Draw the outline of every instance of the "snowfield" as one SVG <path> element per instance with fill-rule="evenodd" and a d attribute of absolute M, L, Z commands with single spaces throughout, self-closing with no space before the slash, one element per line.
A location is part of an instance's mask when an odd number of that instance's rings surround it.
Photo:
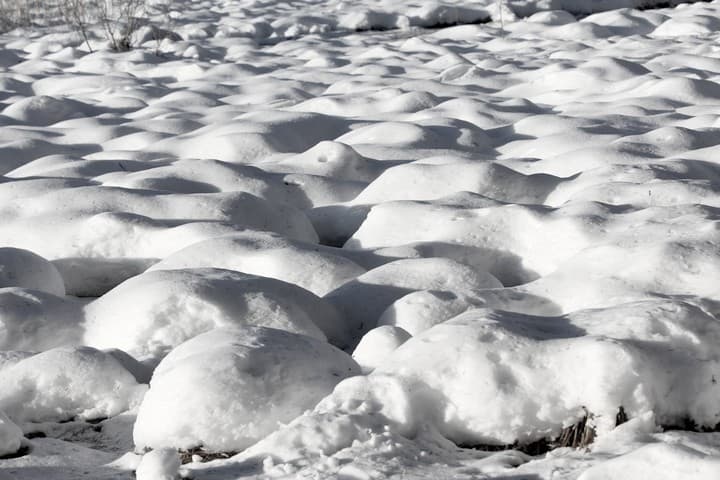
<path fill-rule="evenodd" d="M 90 33 L 94 52 L 64 27 L 13 30 L 0 35 L 0 480 L 340 479 L 717 480 L 720 476 L 720 1 L 644 10 L 652 1 L 518 1 L 499 7 L 495 1 L 188 1 L 171 3 L 137 34 L 138 47 L 120 54 L 109 50 L 99 30 Z M 160 42 L 153 40 L 158 27 L 174 33 Z"/>

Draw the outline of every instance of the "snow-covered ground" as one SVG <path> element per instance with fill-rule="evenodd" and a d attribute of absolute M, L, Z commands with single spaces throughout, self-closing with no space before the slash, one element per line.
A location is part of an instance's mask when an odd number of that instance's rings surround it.
<path fill-rule="evenodd" d="M 174 3 L 152 23 L 180 35 L 156 43 L 148 26 L 138 33 L 139 49 L 114 54 L 95 36 L 91 54 L 77 36 L 60 28 L 11 31 L 0 38 L 0 480 L 288 478 L 353 479 L 719 479 L 720 466 L 720 400 L 720 1 L 643 11 L 620 8 L 577 19 L 558 9 L 519 19 L 506 7 L 501 26 L 496 2 L 187 1 Z M 603 9 L 628 3 L 564 1 L 516 4 L 520 15 L 545 8 Z M 572 434 L 584 439 L 579 449 L 561 445 Z"/>

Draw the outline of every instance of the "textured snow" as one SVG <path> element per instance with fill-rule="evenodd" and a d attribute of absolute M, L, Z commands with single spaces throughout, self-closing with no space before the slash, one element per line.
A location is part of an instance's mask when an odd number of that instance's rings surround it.
<path fill-rule="evenodd" d="M 138 384 L 134 376 L 113 355 L 88 347 L 71 348 L 54 348 L 21 360 L 0 370 L 0 382 L 3 386 L 0 396 L 0 407 L 13 421 L 21 422 L 63 421 L 75 418 L 94 419 L 116 415 L 137 405 L 147 387 Z"/>
<path fill-rule="evenodd" d="M 360 373 L 357 364 L 345 353 L 320 340 L 266 327 L 247 327 L 239 330 L 218 329 L 199 335 L 173 349 L 155 369 L 149 390 L 140 407 L 133 435 L 137 447 L 189 449 L 200 447 L 213 451 L 240 451 L 315 405 L 343 378 Z"/>
<path fill-rule="evenodd" d="M 322 340 L 326 338 L 318 325 L 332 325 L 340 320 L 334 310 L 308 291 L 281 281 L 222 269 L 180 269 L 148 272 L 128 280 L 87 306 L 84 342 L 98 348 L 120 348 L 141 360 L 158 361 L 174 347 L 198 334 L 224 326 L 260 325 L 308 335 Z"/>

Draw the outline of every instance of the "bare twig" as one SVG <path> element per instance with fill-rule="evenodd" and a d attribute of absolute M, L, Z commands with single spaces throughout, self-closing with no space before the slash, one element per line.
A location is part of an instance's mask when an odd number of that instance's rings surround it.
<path fill-rule="evenodd" d="M 145 14 L 146 4 L 145 0 L 95 0 L 98 4 L 98 14 L 99 18 L 107 37 L 111 44 L 111 48 L 116 51 L 126 51 L 132 48 L 133 36 L 140 27 Z"/>
<path fill-rule="evenodd" d="M 89 40 L 89 27 L 93 22 L 93 10 L 89 2 L 85 0 L 60 0 L 59 6 L 61 14 L 68 25 L 81 35 L 90 52 L 94 52 Z"/>

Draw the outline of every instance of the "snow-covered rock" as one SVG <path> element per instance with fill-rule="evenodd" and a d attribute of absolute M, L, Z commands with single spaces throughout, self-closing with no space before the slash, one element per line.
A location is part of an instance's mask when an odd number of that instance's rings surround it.
<path fill-rule="evenodd" d="M 717 383 L 712 381 L 720 356 L 714 340 L 720 333 L 720 323 L 697 307 L 677 302 L 657 301 L 628 304 L 611 309 L 576 312 L 565 317 L 535 317 L 482 309 L 472 310 L 423 332 L 408 340 L 375 369 L 375 373 L 399 376 L 416 382 L 416 405 L 432 406 L 426 414 L 446 436 L 459 443 L 500 443 L 525 442 L 558 435 L 560 428 L 575 422 L 587 412 L 591 413 L 599 435 L 615 427 L 615 417 L 621 405 L 631 418 L 652 411 L 659 423 L 672 425 L 688 417 L 703 425 L 714 427 L 720 419 L 720 411 L 712 400 L 718 393 Z"/>
<path fill-rule="evenodd" d="M 390 325 L 383 325 L 373 329 L 364 335 L 358 345 L 354 350 L 352 355 L 354 360 L 362 367 L 364 373 L 369 373 L 384 362 L 387 357 L 402 344 L 412 336 L 401 328 Z"/>
<path fill-rule="evenodd" d="M 399 435 L 421 441 L 429 435 L 431 443 L 441 450 L 444 441 L 437 433 L 453 441 L 449 448 L 456 449 L 458 444 L 521 444 L 542 438 L 555 439 L 562 428 L 574 424 L 586 415 L 597 436 L 598 455 L 619 455 L 614 461 L 587 470 L 588 478 L 619 478 L 629 445 L 641 446 L 656 429 L 656 423 L 673 425 L 689 417 L 710 428 L 718 422 L 720 412 L 715 401 L 719 390 L 712 377 L 720 359 L 716 338 L 720 332 L 717 321 L 697 307 L 680 302 L 660 301 L 624 305 L 612 310 L 589 310 L 562 317 L 534 317 L 484 309 L 473 310 L 410 338 L 391 353 L 370 375 L 348 378 L 312 410 L 246 450 L 241 459 L 270 455 L 287 462 L 311 455 L 332 455 L 354 445 L 386 445 Z M 712 472 L 718 458 L 683 447 L 670 455 L 671 459 L 684 452 L 698 462 L 698 472 Z M 627 455 L 633 472 L 642 471 L 647 458 L 641 449 Z M 620 406 L 631 421 L 614 431 Z M 667 470 L 678 474 L 687 470 L 678 466 Z"/>
<path fill-rule="evenodd" d="M 136 406 L 147 389 L 145 385 L 138 384 L 134 376 L 112 355 L 89 347 L 56 348 L 28 357 L 0 370 L 0 409 L 16 422 L 64 421 L 77 417 L 83 419 L 95 419 L 113 416 Z"/>
<path fill-rule="evenodd" d="M 179 471 L 181 465 L 181 461 L 177 452 L 172 449 L 157 449 L 149 452 L 144 455 L 136 469 L 135 474 L 137 480 L 176 480 L 180 478 Z"/>
<path fill-rule="evenodd" d="M 134 430 L 136 447 L 191 449 L 196 446 L 211 451 L 231 451 L 242 450 L 312 407 L 342 379 L 359 373 L 359 367 L 348 355 L 317 339 L 270 328 L 249 326 L 236 329 L 218 329 L 199 335 L 175 348 L 156 368 L 149 390 L 140 407 Z"/>
<path fill-rule="evenodd" d="M 449 160 L 439 164 L 427 163 L 420 161 L 401 165 L 387 169 L 355 198 L 354 203 L 372 204 L 397 200 L 432 200 L 448 196 L 456 192 L 465 191 L 476 193 L 502 202 L 523 203 L 543 203 L 548 194 L 554 190 L 561 181 L 559 178 L 544 174 L 526 175 L 494 163 L 473 161 L 465 161 L 458 159 L 454 161 Z"/>
<path fill-rule="evenodd" d="M 250 447 L 239 455 L 240 460 L 268 457 L 288 462 L 306 457 L 329 456 L 357 444 L 368 443 L 375 446 L 383 445 L 382 438 L 397 439 L 396 434 L 411 438 L 416 436 L 425 412 L 419 411 L 413 401 L 413 385 L 402 377 L 376 374 L 351 377 L 343 381 L 311 411 L 307 412 Z"/>
<path fill-rule="evenodd" d="M 419 290 L 460 291 L 470 291 L 476 289 L 490 289 L 503 287 L 501 283 L 489 273 L 471 268 L 461 263 L 443 258 L 426 258 L 422 259 L 406 259 L 393 261 L 372 270 L 341 286 L 324 297 L 344 315 L 349 333 L 359 340 L 364 333 L 377 326 L 378 321 L 384 310 L 396 300 L 412 292 Z"/>
<path fill-rule="evenodd" d="M 130 279 L 87 306 L 85 342 L 97 348 L 118 348 L 141 360 L 157 362 L 174 347 L 199 334 L 219 327 L 253 325 L 266 326 L 303 334 L 322 340 L 326 338 L 319 326 L 335 326 L 342 321 L 332 307 L 311 293 L 299 287 L 274 279 L 249 275 L 229 270 L 196 269 L 162 270 L 152 271 Z"/>
<path fill-rule="evenodd" d="M 486 302 L 476 296 L 446 291 L 426 290 L 420 290 L 406 295 L 392 303 L 382 314 L 378 320 L 379 326 L 390 325 L 402 329 L 410 334 L 415 335 L 436 325 L 457 316 L 467 310 L 486 306 Z"/>

